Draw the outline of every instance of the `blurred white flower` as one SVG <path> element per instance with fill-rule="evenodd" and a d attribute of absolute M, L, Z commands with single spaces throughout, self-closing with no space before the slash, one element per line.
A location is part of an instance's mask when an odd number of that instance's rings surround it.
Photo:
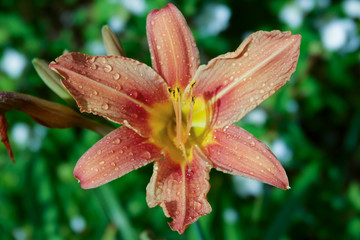
<path fill-rule="evenodd" d="M 33 152 L 37 152 L 42 146 L 42 144 L 43 140 L 47 133 L 47 128 L 41 125 L 35 125 L 33 129 L 31 138 L 27 145 L 28 145 L 29 149 L 33 151 Z"/>
<path fill-rule="evenodd" d="M 116 16 L 112 16 L 114 17 L 111 17 L 108 23 L 109 26 L 113 32 L 118 33 L 123 31 L 125 27 L 125 21 L 121 18 Z"/>
<path fill-rule="evenodd" d="M 321 8 L 325 8 L 329 6 L 331 2 L 331 0 L 317 0 L 318 2 L 318 7 Z"/>
<path fill-rule="evenodd" d="M 297 28 L 301 26 L 303 21 L 303 12 L 299 5 L 295 4 L 289 4 L 291 5 L 286 5 L 281 11 L 279 16 L 280 20 L 281 21 L 285 23 L 291 28 Z"/>
<path fill-rule="evenodd" d="M 39 125 L 35 125 L 32 129 L 29 125 L 19 122 L 21 123 L 17 123 L 12 127 L 11 134 L 14 141 L 19 147 L 24 149 L 27 148 L 34 152 L 38 151 L 41 148 L 43 140 L 47 133 L 47 128 L 43 126 Z"/>
<path fill-rule="evenodd" d="M 100 56 L 106 55 L 106 50 L 104 45 L 102 41 L 92 41 L 87 43 L 86 44 L 86 48 L 88 52 L 90 52 L 91 55 Z"/>
<path fill-rule="evenodd" d="M 307 12 L 309 12 L 314 9 L 315 5 L 315 0 L 296 0 L 297 5 L 304 11 Z"/>
<path fill-rule="evenodd" d="M 343 2 L 343 8 L 345 13 L 350 17 L 356 18 L 360 18 L 360 0 L 347 0 Z"/>
<path fill-rule="evenodd" d="M 233 176 L 233 180 L 234 190 L 237 195 L 243 198 L 245 198 L 251 196 L 258 196 L 263 193 L 263 188 L 262 185 L 264 184 L 259 181 L 251 179 L 238 176 Z"/>
<path fill-rule="evenodd" d="M 293 153 L 292 151 L 285 142 L 284 140 L 280 139 L 276 139 L 272 144 L 271 149 L 272 151 L 279 160 L 281 163 L 286 164 L 292 159 Z"/>
<path fill-rule="evenodd" d="M 81 216 L 77 216 L 73 217 L 70 221 L 70 226 L 72 230 L 76 233 L 81 233 L 85 230 L 86 224 L 85 219 Z"/>
<path fill-rule="evenodd" d="M 292 99 L 293 100 L 288 101 L 286 105 L 286 110 L 291 113 L 296 113 L 298 111 L 299 107 L 298 103 L 296 102 L 298 101 L 296 101 Z"/>
<path fill-rule="evenodd" d="M 265 111 L 263 109 L 257 108 L 248 113 L 244 118 L 244 120 L 252 124 L 257 125 L 261 125 L 265 123 L 267 119 L 267 115 Z"/>
<path fill-rule="evenodd" d="M 132 13 L 137 15 L 141 15 L 145 13 L 146 7 L 146 5 L 145 0 L 120 0 L 120 3 L 127 9 Z"/>
<path fill-rule="evenodd" d="M 30 128 L 27 124 L 23 123 L 17 123 L 13 125 L 11 132 L 11 134 L 15 143 L 20 147 L 24 147 L 24 149 L 27 145 L 28 140 L 29 142 L 30 136 Z"/>
<path fill-rule="evenodd" d="M 27 234 L 25 230 L 21 228 L 15 228 L 12 232 L 12 234 L 15 240 L 24 240 L 28 239 L 28 238 Z"/>
<path fill-rule="evenodd" d="M 3 71 L 10 76 L 14 78 L 16 78 L 20 76 L 24 69 L 26 65 L 26 58 L 22 54 L 15 50 L 10 48 L 8 48 L 4 51 L 0 66 Z"/>
<path fill-rule="evenodd" d="M 207 4 L 196 19 L 196 23 L 199 28 L 200 35 L 201 34 L 205 36 L 214 36 L 218 34 L 220 32 L 226 29 L 228 26 L 231 15 L 231 10 L 228 6 L 220 4 L 210 3 L 212 4 Z"/>
<path fill-rule="evenodd" d="M 344 52 L 352 52 L 358 49 L 360 43 L 360 39 L 357 33 L 357 27 L 355 22 L 351 19 L 333 19 L 322 27 L 320 31 L 321 33 L 321 37 L 322 43 L 325 48 L 330 51 L 336 51 L 340 50 Z"/>
<path fill-rule="evenodd" d="M 226 208 L 223 213 L 223 217 L 224 221 L 231 224 L 237 222 L 239 217 L 238 214 L 235 209 L 231 208 Z"/>

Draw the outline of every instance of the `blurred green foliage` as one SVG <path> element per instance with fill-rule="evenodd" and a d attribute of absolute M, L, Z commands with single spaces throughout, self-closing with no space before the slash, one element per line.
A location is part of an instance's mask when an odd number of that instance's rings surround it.
<path fill-rule="evenodd" d="M 94 133 L 79 129 L 46 129 L 33 123 L 29 117 L 19 112 L 8 112 L 7 116 L 10 126 L 9 136 L 15 153 L 17 164 L 12 164 L 4 147 L 0 146 L 0 239 L 223 239 L 360 239 L 360 185 L 359 181 L 360 159 L 360 54 L 358 49 L 354 51 L 328 51 L 321 42 L 321 23 L 333 18 L 349 18 L 344 11 L 342 0 L 322 7 L 317 5 L 304 13 L 302 25 L 292 29 L 278 17 L 288 4 L 295 4 L 302 1 L 263 1 L 257 0 L 229 1 L 186 0 L 174 2 L 186 18 L 195 36 L 203 63 L 220 54 L 236 49 L 245 35 L 252 31 L 277 29 L 288 30 L 302 35 L 301 53 L 297 69 L 290 82 L 277 93 L 258 107 L 266 114 L 265 122 L 258 124 L 245 120 L 237 123 L 270 145 L 279 138 L 291 155 L 290 160 L 284 162 L 292 189 L 285 191 L 262 185 L 260 194 L 244 198 L 236 194 L 232 176 L 212 170 L 208 198 L 213 209 L 212 213 L 199 219 L 198 224 L 194 224 L 181 236 L 171 231 L 160 207 L 148 209 L 145 199 L 145 189 L 152 172 L 151 164 L 97 189 L 83 191 L 72 175 L 72 170 L 78 158 L 101 137 Z M 25 93 L 66 104 L 47 88 L 37 75 L 31 64 L 31 60 L 36 57 L 52 61 L 66 49 L 91 54 L 105 53 L 101 45 L 101 27 L 117 16 L 125 27 L 118 33 L 128 57 L 150 64 L 145 25 L 147 14 L 151 9 L 165 7 L 167 0 L 133 1 L 138 8 L 141 2 L 145 3 L 143 11 L 139 13 L 122 4 L 130 1 L 98 0 L 89 2 L 80 0 L 52 1 L 19 1 L 0 1 L 0 59 L 4 58 L 6 49 L 14 49 L 25 57 L 26 65 L 20 76 L 13 77 L 0 69 L 0 89 Z M 227 28 L 218 34 L 212 35 L 203 34 L 197 20 L 206 6 L 216 3 L 226 5 L 232 14 Z M 18 128 L 25 142 L 15 141 Z M 354 18 L 359 34 L 359 18 Z"/>

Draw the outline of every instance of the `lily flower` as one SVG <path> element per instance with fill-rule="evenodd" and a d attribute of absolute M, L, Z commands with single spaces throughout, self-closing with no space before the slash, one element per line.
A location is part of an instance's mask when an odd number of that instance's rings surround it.
<path fill-rule="evenodd" d="M 49 66 L 64 78 L 62 82 L 72 95 L 82 111 L 102 116 L 112 121 L 123 125 L 110 133 L 98 142 L 81 157 L 75 166 L 74 174 L 84 189 L 94 188 L 120 177 L 133 170 L 153 162 L 153 174 L 147 188 L 147 202 L 150 207 L 161 206 L 166 216 L 174 219 L 169 224 L 172 229 L 181 233 L 201 216 L 211 213 L 211 209 L 206 196 L 210 188 L 209 179 L 209 171 L 213 168 L 223 172 L 255 179 L 283 189 L 289 189 L 288 178 L 281 164 L 267 146 L 245 130 L 232 124 L 240 119 L 283 86 L 295 70 L 299 54 L 300 36 L 285 32 L 276 31 L 268 32 L 260 31 L 250 35 L 236 50 L 214 58 L 208 64 L 199 66 L 199 53 L 193 36 L 183 16 L 172 3 L 161 9 L 152 11 L 148 14 L 146 27 L 152 62 L 152 68 L 135 60 L 121 56 L 90 56 L 79 53 L 71 53 L 63 55 Z"/>

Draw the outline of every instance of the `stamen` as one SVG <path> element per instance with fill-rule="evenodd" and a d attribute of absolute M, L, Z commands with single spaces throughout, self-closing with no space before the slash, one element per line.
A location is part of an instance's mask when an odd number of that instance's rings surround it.
<path fill-rule="evenodd" d="M 180 148 L 182 151 L 184 157 L 186 161 L 188 167 L 188 171 L 191 171 L 191 168 L 190 163 L 187 157 L 186 151 L 183 143 L 181 143 Z"/>
<path fill-rule="evenodd" d="M 190 136 L 190 132 L 192 124 L 193 112 L 193 108 L 195 103 L 195 99 L 193 95 L 191 98 L 191 100 L 189 110 L 189 112 L 187 124 L 185 134 L 183 141 L 184 142 L 186 142 L 189 136 Z"/>
<path fill-rule="evenodd" d="M 180 91 L 178 87 L 177 90 L 177 94 L 176 98 L 177 104 L 177 114 L 176 118 L 177 132 L 176 130 L 177 137 L 177 141 L 179 145 L 182 144 L 182 117 L 181 104 L 181 100 Z"/>
<path fill-rule="evenodd" d="M 183 141 L 184 142 L 186 142 L 189 136 L 190 136 L 190 132 L 192 124 L 193 113 L 193 109 L 195 102 L 195 98 L 192 94 L 192 92 L 193 88 L 196 83 L 196 81 L 192 81 L 190 84 L 189 95 L 190 93 L 191 99 L 191 100 L 189 108 L 189 112 L 187 124 L 185 134 Z"/>

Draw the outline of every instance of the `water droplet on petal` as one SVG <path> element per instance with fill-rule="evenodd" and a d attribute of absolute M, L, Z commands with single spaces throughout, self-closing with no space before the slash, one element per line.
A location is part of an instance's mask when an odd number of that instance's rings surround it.
<path fill-rule="evenodd" d="M 114 80 L 119 80 L 121 76 L 119 73 L 115 73 L 113 76 Z"/>
<path fill-rule="evenodd" d="M 146 159 L 150 159 L 151 157 L 151 153 L 147 151 L 143 153 L 142 153 L 141 157 Z"/>
<path fill-rule="evenodd" d="M 104 67 L 104 71 L 107 72 L 113 71 L 112 70 L 112 66 L 108 64 L 107 63 Z"/>
<path fill-rule="evenodd" d="M 105 103 L 105 104 L 102 105 L 102 109 L 104 110 L 108 110 L 109 109 L 109 105 Z"/>
<path fill-rule="evenodd" d="M 135 89 L 134 91 L 130 92 L 130 96 L 134 98 L 137 98 L 138 97 L 138 93 Z"/>
<path fill-rule="evenodd" d="M 98 163 L 100 164 L 98 165 L 102 165 L 106 162 L 102 161 Z"/>
<path fill-rule="evenodd" d="M 111 164 L 111 166 L 115 167 L 113 166 L 117 165 L 113 162 Z"/>
<path fill-rule="evenodd" d="M 248 55 L 247 51 L 245 54 L 244 52 L 244 57 L 247 57 Z"/>
<path fill-rule="evenodd" d="M 79 88 L 82 89 L 84 87 L 81 85 L 79 85 Z"/>
<path fill-rule="evenodd" d="M 95 57 L 94 56 L 90 58 L 88 62 L 90 63 L 94 63 L 95 61 Z"/>
<path fill-rule="evenodd" d="M 98 94 L 99 93 L 95 90 L 94 89 L 93 93 L 96 97 Z"/>
<path fill-rule="evenodd" d="M 99 156 L 102 152 L 103 151 L 99 149 L 97 152 L 97 153 Z"/>
<path fill-rule="evenodd" d="M 160 50 L 161 48 L 161 46 L 159 45 L 157 45 L 157 49 Z"/>
<path fill-rule="evenodd" d="M 114 140 L 113 143 L 118 144 L 122 143 L 121 142 L 120 138 L 118 138 Z"/>
<path fill-rule="evenodd" d="M 97 69 L 97 65 L 94 63 L 92 63 L 90 67 L 91 69 L 96 70 Z"/>
<path fill-rule="evenodd" d="M 202 205 L 200 202 L 194 201 L 194 210 L 199 211 L 201 209 Z"/>

